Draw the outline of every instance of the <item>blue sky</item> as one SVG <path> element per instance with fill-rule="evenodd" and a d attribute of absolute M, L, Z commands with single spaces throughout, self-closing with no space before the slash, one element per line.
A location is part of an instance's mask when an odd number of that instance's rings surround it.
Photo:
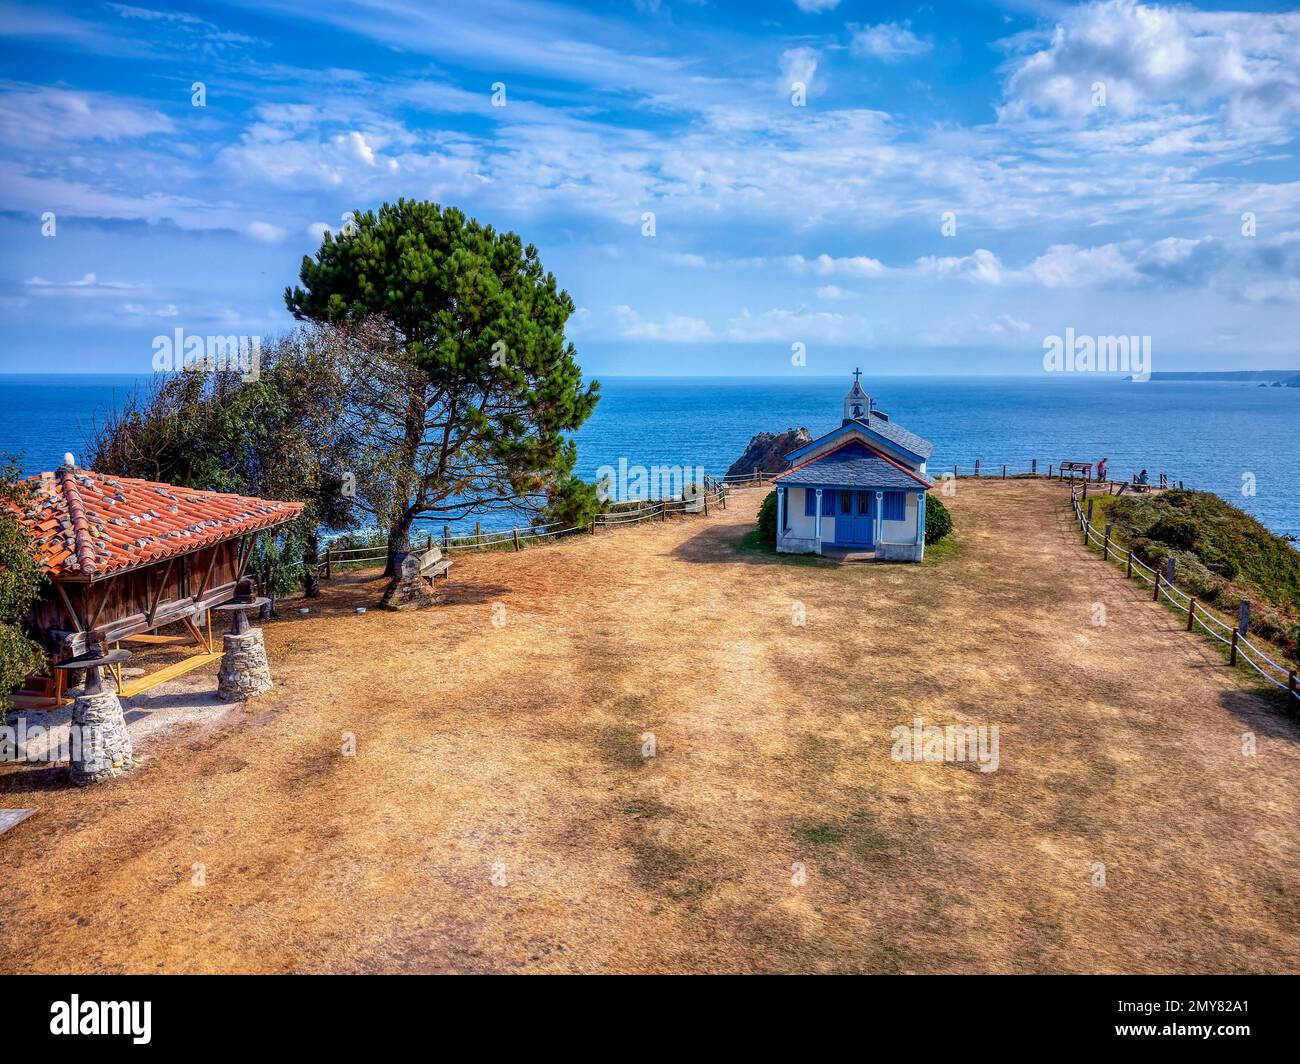
<path fill-rule="evenodd" d="M 370 0 L 191 4 L 16 4 L 0 0 L 0 304 L 6 335 L 0 371 L 147 372 L 160 333 L 272 335 L 292 325 L 281 296 L 324 227 L 339 228 L 346 212 L 406 195 L 454 205 L 532 241 L 579 307 L 569 332 L 591 374 L 839 374 L 856 361 L 870 373 L 1039 371 L 1047 335 L 1149 334 L 1153 369 L 1300 367 L 1300 14 L 1284 6 L 1009 3 L 902 4 L 791 0 L 751 3 Z M 793 344 L 805 345 L 807 366 L 791 366 Z M 193 83 L 203 82 L 207 106 L 192 106 Z M 44 213 L 54 213 L 55 236 L 41 235 Z"/>

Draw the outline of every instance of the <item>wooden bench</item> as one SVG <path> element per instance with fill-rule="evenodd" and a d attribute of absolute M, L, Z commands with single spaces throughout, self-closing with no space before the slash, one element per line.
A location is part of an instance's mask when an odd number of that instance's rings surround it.
<path fill-rule="evenodd" d="M 1059 465 L 1059 470 L 1062 477 L 1067 472 L 1073 473 L 1077 472 L 1082 473 L 1085 479 L 1091 479 L 1092 468 L 1092 463 L 1069 461 L 1062 461 Z"/>
<path fill-rule="evenodd" d="M 423 571 L 421 575 L 433 580 L 440 576 L 447 577 L 450 569 L 454 562 L 449 558 L 444 558 Z"/>

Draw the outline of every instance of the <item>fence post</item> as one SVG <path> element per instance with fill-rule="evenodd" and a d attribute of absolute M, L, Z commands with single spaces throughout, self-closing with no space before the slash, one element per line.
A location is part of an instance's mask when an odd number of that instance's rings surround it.
<path fill-rule="evenodd" d="M 1130 546 L 1128 553 L 1126 579 L 1132 579 L 1132 547 Z"/>
<path fill-rule="evenodd" d="M 1249 599 L 1242 599 L 1239 607 L 1238 628 L 1239 632 L 1243 636 L 1247 635 L 1250 618 L 1250 612 L 1251 608 Z"/>
<path fill-rule="evenodd" d="M 1158 568 L 1155 573 L 1153 600 L 1158 602 L 1159 598 L 1161 574 Z"/>
<path fill-rule="evenodd" d="M 451 539 L 450 528 L 448 524 L 444 524 L 444 543 L 445 549 L 449 550 L 451 546 Z"/>
<path fill-rule="evenodd" d="M 980 466 L 981 462 L 979 458 L 976 458 L 975 463 L 975 472 L 974 474 L 976 478 L 980 478 Z"/>
<path fill-rule="evenodd" d="M 517 553 L 521 548 L 520 542 L 519 531 L 517 527 L 513 527 L 513 534 L 514 548 Z"/>
<path fill-rule="evenodd" d="M 325 579 L 328 580 L 332 578 L 332 551 L 327 547 L 325 554 Z"/>
<path fill-rule="evenodd" d="M 594 536 L 596 529 L 596 518 L 593 514 L 591 521 L 591 526 L 590 530 L 592 535 Z"/>
<path fill-rule="evenodd" d="M 1051 463 L 1049 463 L 1049 468 L 1048 479 L 1053 479 L 1053 473 L 1054 465 Z"/>
<path fill-rule="evenodd" d="M 1108 560 L 1109 554 L 1109 544 L 1112 526 L 1112 523 L 1107 523 L 1105 527 L 1103 546 L 1103 560 Z"/>
<path fill-rule="evenodd" d="M 475 539 L 477 547 L 482 545 L 482 538 L 481 521 L 476 521 L 475 532 Z"/>
<path fill-rule="evenodd" d="M 1002 467 L 1002 479 L 1006 480 L 1007 476 L 1007 466 L 1004 464 Z"/>
<path fill-rule="evenodd" d="M 703 511 L 705 516 L 708 516 L 708 496 L 707 483 L 706 483 L 703 495 Z"/>
<path fill-rule="evenodd" d="M 667 501 L 663 500 L 661 503 L 661 520 L 666 522 L 667 512 Z"/>
<path fill-rule="evenodd" d="M 1194 613 L 1196 606 L 1196 602 L 1195 598 L 1191 598 L 1189 603 L 1187 631 L 1193 631 Z"/>
<path fill-rule="evenodd" d="M 426 550 L 430 550 L 432 548 L 433 540 L 432 532 L 429 532 L 427 536 Z"/>
<path fill-rule="evenodd" d="M 1087 516 L 1088 523 L 1091 524 L 1093 519 L 1093 512 L 1094 500 L 1088 499 Z"/>
<path fill-rule="evenodd" d="M 1235 666 L 1237 662 L 1239 631 L 1234 629 L 1232 633 L 1232 638 L 1230 656 L 1230 664 Z"/>
<path fill-rule="evenodd" d="M 953 468 L 953 474 L 955 480 L 958 476 L 958 466 L 955 462 Z"/>
<path fill-rule="evenodd" d="M 720 489 L 720 497 L 724 511 L 727 509 L 726 496 L 726 486 L 724 482 Z"/>
<path fill-rule="evenodd" d="M 1037 461 L 1036 457 L 1031 460 L 1031 475 L 1037 475 Z"/>
<path fill-rule="evenodd" d="M 1300 695 L 1297 691 L 1297 675 L 1296 670 L 1290 670 L 1288 688 L 1289 692 L 1288 707 L 1288 712 L 1293 717 L 1297 715 L 1297 699 L 1300 699 Z"/>

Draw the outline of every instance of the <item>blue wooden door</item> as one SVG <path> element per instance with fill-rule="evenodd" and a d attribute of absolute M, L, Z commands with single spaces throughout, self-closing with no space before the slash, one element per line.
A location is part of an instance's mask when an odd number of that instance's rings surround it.
<path fill-rule="evenodd" d="M 841 544 L 869 548 L 874 547 L 874 530 L 876 514 L 876 504 L 875 493 L 870 491 L 841 491 L 842 499 L 836 523 L 836 541 Z"/>

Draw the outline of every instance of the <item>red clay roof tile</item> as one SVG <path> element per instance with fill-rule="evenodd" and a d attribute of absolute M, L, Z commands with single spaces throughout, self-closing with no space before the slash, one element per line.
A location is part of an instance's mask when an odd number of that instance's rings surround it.
<path fill-rule="evenodd" d="M 301 514 L 303 503 L 274 501 L 219 492 L 198 490 L 62 467 L 57 473 L 43 473 L 25 481 L 34 488 L 33 496 L 17 513 L 35 546 L 40 567 L 52 577 L 101 576 L 144 563 L 183 554 L 234 537 L 285 523 Z"/>

